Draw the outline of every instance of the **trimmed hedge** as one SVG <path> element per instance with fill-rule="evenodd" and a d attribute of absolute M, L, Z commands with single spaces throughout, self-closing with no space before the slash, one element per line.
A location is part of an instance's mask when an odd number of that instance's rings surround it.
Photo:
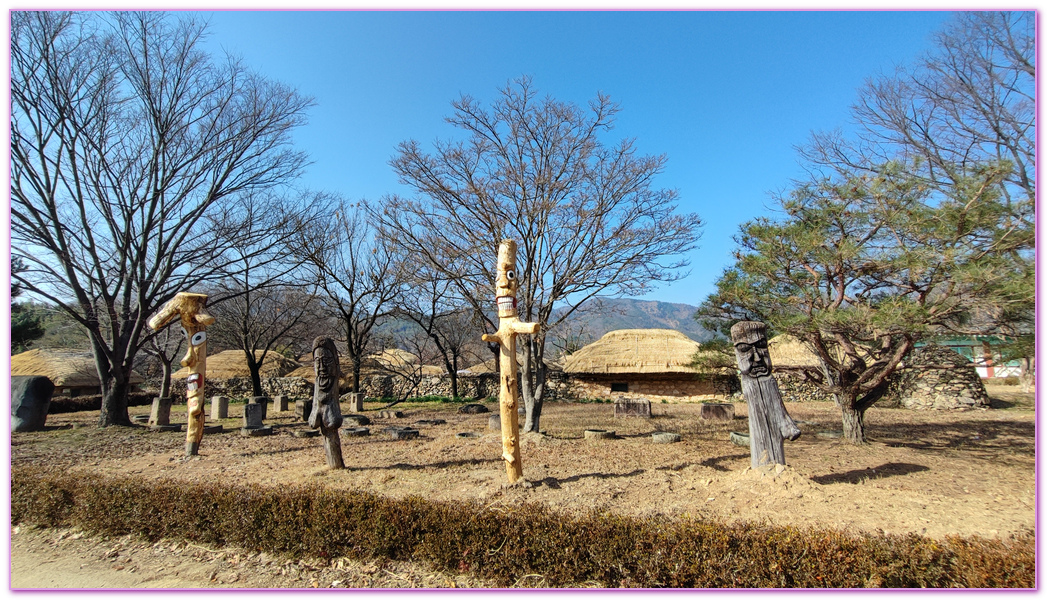
<path fill-rule="evenodd" d="M 221 545 L 231 544 L 252 550 L 324 557 L 377 558 L 423 561 L 447 572 L 470 572 L 504 586 L 514 585 L 527 575 L 540 575 L 544 586 L 559 587 L 596 583 L 611 587 L 761 588 L 784 587 L 820 588 L 887 587 L 1035 587 L 1035 541 L 1031 530 L 1007 540 L 972 538 L 938 541 L 914 535 L 850 535 L 831 530 L 751 524 L 724 524 L 693 519 L 639 518 L 594 512 L 581 516 L 562 516 L 535 504 L 523 504 L 508 512 L 495 512 L 475 502 L 441 503 L 414 497 L 395 499 L 362 492 L 331 490 L 318 485 L 287 488 L 209 484 L 188 485 L 170 480 L 152 482 L 130 476 L 79 475 L 58 469 L 19 466 L 12 469 L 12 524 L 26 523 L 49 527 L 74 527 L 114 535 L 137 534 L 152 540 L 166 538 Z"/>

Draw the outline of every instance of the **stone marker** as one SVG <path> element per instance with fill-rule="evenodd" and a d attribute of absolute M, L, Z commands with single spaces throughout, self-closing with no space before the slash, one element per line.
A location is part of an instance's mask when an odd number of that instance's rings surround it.
<path fill-rule="evenodd" d="M 148 424 L 155 426 L 170 425 L 170 415 L 172 403 L 172 397 L 163 398 L 156 397 L 153 402 L 151 412 L 148 418 Z"/>
<path fill-rule="evenodd" d="M 729 440 L 733 443 L 737 445 L 746 447 L 750 447 L 750 437 L 748 433 L 730 432 L 729 436 Z"/>
<path fill-rule="evenodd" d="M 733 420 L 735 412 L 733 404 L 727 403 L 703 403 L 701 407 L 701 418 L 706 420 L 727 421 Z"/>
<path fill-rule="evenodd" d="M 365 426 L 371 424 L 371 420 L 367 417 L 363 415 L 355 414 L 348 414 L 343 416 L 344 422 L 355 426 Z"/>
<path fill-rule="evenodd" d="M 359 392 L 351 392 L 348 394 L 349 398 L 349 410 L 352 412 L 362 412 L 364 409 L 364 394 Z"/>
<path fill-rule="evenodd" d="M 420 434 L 419 430 L 407 427 L 388 427 L 382 430 L 391 436 L 395 440 L 405 440 L 418 438 Z"/>
<path fill-rule="evenodd" d="M 774 465 L 785 465 L 784 439 L 794 440 L 800 437 L 801 431 L 788 414 L 783 403 L 777 383 L 773 375 L 766 335 L 766 327 L 763 323 L 754 321 L 740 321 L 731 327 L 731 336 L 741 377 L 742 391 L 748 405 L 751 465 L 753 469 Z"/>
<path fill-rule="evenodd" d="M 261 406 L 261 417 L 264 421 L 267 417 L 267 408 L 270 401 L 269 397 L 261 396 L 255 396 L 250 399 L 249 404 L 253 404 Z"/>
<path fill-rule="evenodd" d="M 307 429 L 301 430 L 294 430 L 292 433 L 293 437 L 300 438 L 318 437 L 321 433 L 317 430 Z"/>
<path fill-rule="evenodd" d="M 39 376 L 12 376 L 11 419 L 12 431 L 17 432 L 39 431 L 43 430 L 55 385 L 47 377 Z"/>
<path fill-rule="evenodd" d="M 385 410 L 378 413 L 378 418 L 389 419 L 397 419 L 404 418 L 404 413 L 400 411 Z"/>
<path fill-rule="evenodd" d="M 285 395 L 277 395 L 273 397 L 274 412 L 287 412 L 289 404 L 289 398 Z"/>
<path fill-rule="evenodd" d="M 243 424 L 243 428 L 248 429 L 255 429 L 263 427 L 263 414 L 264 408 L 263 404 L 250 403 L 245 405 L 244 404 Z"/>
<path fill-rule="evenodd" d="M 651 417 L 651 402 L 646 399 L 628 399 L 620 397 L 614 402 L 614 417 L 618 417 L 635 416 L 649 418 Z"/>
<path fill-rule="evenodd" d="M 297 399 L 295 405 L 295 416 L 303 421 L 306 421 L 312 409 L 312 399 Z"/>
<path fill-rule="evenodd" d="M 436 425 L 441 425 L 446 423 L 446 420 L 442 419 L 423 419 L 415 421 L 415 424 L 435 426 Z"/>
<path fill-rule="evenodd" d="M 652 434 L 652 441 L 659 444 L 680 442 L 682 440 L 682 436 L 678 433 L 664 432 L 656 432 Z"/>
<path fill-rule="evenodd" d="M 612 431 L 593 429 L 588 429 L 584 431 L 584 439 L 615 439 L 616 435 L 616 431 Z"/>
<path fill-rule="evenodd" d="M 366 427 L 351 427 L 342 429 L 343 435 L 348 437 L 370 436 L 370 429 Z"/>
<path fill-rule="evenodd" d="M 229 398 L 225 396 L 212 396 L 211 401 L 211 419 L 214 420 L 224 419 L 228 418 L 228 412 Z"/>
<path fill-rule="evenodd" d="M 150 419 L 150 415 L 135 415 L 130 417 L 133 422 L 138 423 L 145 424 L 149 423 Z"/>

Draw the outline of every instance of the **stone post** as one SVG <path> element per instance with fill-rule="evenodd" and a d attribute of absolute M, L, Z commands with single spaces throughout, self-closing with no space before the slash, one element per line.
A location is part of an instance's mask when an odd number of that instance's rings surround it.
<path fill-rule="evenodd" d="M 349 411 L 355 413 L 362 412 L 364 409 L 363 400 L 364 402 L 364 394 L 359 392 L 351 392 L 349 395 L 349 402 L 350 406 Z"/>
<path fill-rule="evenodd" d="M 228 418 L 228 411 L 229 399 L 225 396 L 213 396 L 211 399 L 211 413 L 210 417 L 212 421 Z"/>
<path fill-rule="evenodd" d="M 277 395 L 273 397 L 274 408 L 274 412 L 284 412 L 288 410 L 288 397 L 285 395 Z"/>
<path fill-rule="evenodd" d="M 170 413 L 172 405 L 172 397 L 156 397 L 153 402 L 148 424 L 152 426 L 165 426 L 170 424 Z"/>
<path fill-rule="evenodd" d="M 247 429 L 257 429 L 263 427 L 264 415 L 264 404 L 251 403 L 244 406 L 243 427 Z"/>

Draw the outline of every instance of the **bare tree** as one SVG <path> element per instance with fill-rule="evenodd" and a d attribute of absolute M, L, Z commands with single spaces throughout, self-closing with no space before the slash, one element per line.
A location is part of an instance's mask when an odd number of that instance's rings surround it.
<path fill-rule="evenodd" d="M 378 237 L 362 212 L 352 203 L 341 200 L 333 203 L 326 219 L 302 238 L 300 245 L 318 276 L 320 289 L 325 307 L 339 319 L 346 346 L 346 353 L 352 365 L 352 392 L 359 392 L 361 370 L 365 356 L 373 349 L 372 339 L 375 326 L 394 310 L 393 300 L 400 289 L 401 276 L 395 257 L 386 241 Z"/>
<path fill-rule="evenodd" d="M 670 259 L 694 248 L 701 220 L 695 214 L 676 214 L 677 191 L 652 187 L 666 162 L 665 156 L 638 156 L 631 139 L 606 147 L 599 136 L 611 129 L 618 108 L 605 94 L 598 94 L 587 110 L 550 98 L 540 100 L 528 77 L 508 84 L 489 110 L 467 95 L 452 103 L 453 113 L 447 121 L 467 134 L 463 142 L 436 142 L 434 154 L 424 153 L 416 141 L 401 142 L 391 163 L 399 178 L 419 195 L 416 199 L 394 196 L 370 210 L 386 237 L 456 286 L 456 291 L 485 317 L 487 332 L 498 329 L 492 317 L 495 259 L 501 238 L 514 238 L 519 245 L 520 319 L 541 324 L 541 332 L 522 344 L 524 377 L 521 381 L 527 412 L 526 430 L 538 431 L 546 376 L 545 337 L 584 302 L 600 293 L 641 295 L 655 283 L 678 279 L 687 261 Z"/>
<path fill-rule="evenodd" d="M 62 12 L 13 12 L 11 16 L 11 242 L 30 268 L 15 277 L 29 291 L 61 308 L 87 330 L 104 392 L 99 425 L 128 424 L 127 396 L 133 359 L 147 337 L 147 318 L 178 292 L 193 288 L 231 267 L 225 251 L 244 244 L 243 216 L 223 208 L 229 198 L 288 182 L 299 173 L 306 157 L 289 146 L 291 130 L 302 123 L 310 100 L 287 87 L 253 74 L 235 60 L 217 61 L 199 49 L 206 28 L 188 13 L 175 19 L 161 12 L 78 13 Z"/>
<path fill-rule="evenodd" d="M 161 383 L 159 397 L 169 399 L 171 391 L 171 377 L 174 371 L 173 364 L 181 355 L 185 337 L 178 328 L 169 327 L 163 329 L 156 334 L 148 338 L 148 343 L 142 348 L 148 355 L 154 357 L 161 367 Z"/>
<path fill-rule="evenodd" d="M 424 267 L 407 279 L 396 301 L 395 315 L 413 322 L 431 342 L 435 352 L 435 358 L 442 363 L 450 381 L 452 398 L 459 398 L 458 371 L 461 367 L 463 358 L 476 357 L 475 349 L 479 346 L 478 340 L 483 331 L 475 325 L 474 310 L 466 301 L 455 294 L 453 283 L 442 279 Z"/>
<path fill-rule="evenodd" d="M 314 194 L 295 197 L 268 195 L 262 198 L 247 197 L 238 211 L 244 215 L 248 234 L 245 244 L 229 250 L 227 254 L 235 258 L 229 275 L 208 288 L 210 311 L 217 321 L 209 330 L 209 336 L 221 345 L 243 351 L 250 376 L 254 396 L 262 396 L 261 371 L 270 351 L 291 346 L 293 339 L 307 339 L 306 323 L 319 304 L 315 294 L 317 287 L 315 273 L 306 268 L 307 258 L 298 247 L 303 231 L 314 231 L 327 213 L 326 196 Z"/>

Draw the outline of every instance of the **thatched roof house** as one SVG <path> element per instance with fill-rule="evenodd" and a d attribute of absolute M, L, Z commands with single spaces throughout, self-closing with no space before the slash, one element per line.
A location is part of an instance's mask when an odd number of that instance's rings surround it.
<path fill-rule="evenodd" d="M 207 356 L 206 361 L 206 378 L 213 380 L 217 379 L 250 378 L 250 373 L 244 351 L 238 350 L 228 350 Z M 298 362 L 287 358 L 276 352 L 270 351 L 266 354 L 259 374 L 263 378 L 282 377 L 301 366 Z M 189 373 L 188 368 L 183 368 L 172 374 L 172 379 L 185 379 Z M 255 350 L 256 359 L 262 358 L 262 350 Z"/>
<path fill-rule="evenodd" d="M 72 396 L 100 394 L 101 386 L 93 356 L 89 352 L 60 350 L 35 349 L 11 356 L 11 376 L 44 376 L 49 378 L 55 386 L 54 394 Z M 133 370 L 130 384 L 135 385 L 141 384 L 145 379 Z"/>
<path fill-rule="evenodd" d="M 690 363 L 701 345 L 678 331 L 663 329 L 628 329 L 609 332 L 595 342 L 568 356 L 565 361 L 564 370 L 571 378 L 576 395 L 589 398 L 636 397 L 651 399 L 698 400 L 726 395 L 732 392 L 737 378 L 733 375 L 700 372 Z"/>

